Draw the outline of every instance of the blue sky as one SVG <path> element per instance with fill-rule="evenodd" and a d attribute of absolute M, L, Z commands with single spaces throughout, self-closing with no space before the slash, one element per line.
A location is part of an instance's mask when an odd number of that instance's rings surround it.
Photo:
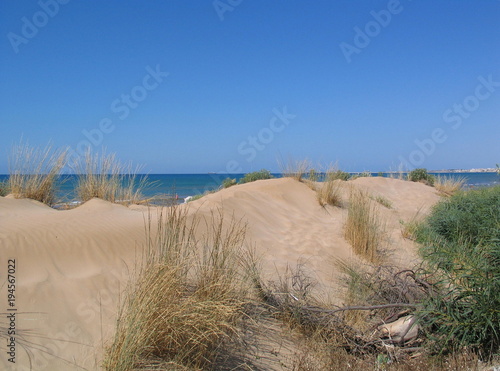
<path fill-rule="evenodd" d="M 347 171 L 396 169 L 401 162 L 409 167 L 446 168 L 493 167 L 500 159 L 500 1 L 419 0 L 347 1 L 182 0 L 161 2 L 49 0 L 33 1 L 4 0 L 0 4 L 0 173 L 7 173 L 10 147 L 22 137 L 31 144 L 43 146 L 50 141 L 57 147 L 71 146 L 74 158 L 88 146 L 116 153 L 120 159 L 144 165 L 148 173 L 248 172 L 262 168 L 277 170 L 277 157 L 309 158 L 314 164 L 336 162 Z"/>

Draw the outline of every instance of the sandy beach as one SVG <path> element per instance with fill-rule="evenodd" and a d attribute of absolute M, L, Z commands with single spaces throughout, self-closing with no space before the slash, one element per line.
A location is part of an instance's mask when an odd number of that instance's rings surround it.
<path fill-rule="evenodd" d="M 15 260 L 15 320 L 17 343 L 15 368 L 1 356 L 2 369 L 27 370 L 31 362 L 35 370 L 57 370 L 98 369 L 104 349 L 113 334 L 121 296 L 140 256 L 145 240 L 145 223 L 148 217 L 148 208 L 144 206 L 122 206 L 97 199 L 93 199 L 72 210 L 59 211 L 32 200 L 0 197 L 0 238 L 2 281 L 6 279 L 7 260 Z M 263 275 L 270 279 L 301 262 L 318 282 L 317 289 L 325 292 L 335 301 L 336 277 L 334 259 L 348 260 L 357 258 L 343 235 L 346 209 L 319 205 L 312 189 L 305 184 L 289 178 L 253 182 L 228 188 L 181 206 L 188 209 L 190 215 L 197 215 L 209 221 L 214 210 L 221 210 L 226 219 L 234 218 L 248 224 L 246 243 L 253 247 L 262 259 Z M 440 198 L 434 188 L 418 183 L 386 178 L 360 178 L 345 183 L 342 196 L 346 199 L 351 186 L 364 189 L 374 196 L 383 196 L 392 203 L 392 208 L 379 207 L 380 215 L 386 224 L 387 261 L 402 267 L 417 261 L 416 246 L 412 241 L 402 238 L 400 221 L 409 221 L 417 215 L 424 216 Z M 1 295 L 6 298 L 7 285 L 3 285 Z"/>
<path fill-rule="evenodd" d="M 377 370 L 391 371 L 500 370 L 500 67 L 499 1 L 322 1 L 318 2 L 215 0 L 204 2 L 175 0 L 154 2 L 41 0 L 1 2 L 0 153 L 0 371 L 136 371 L 140 370 L 207 371 L 316 371 Z"/>

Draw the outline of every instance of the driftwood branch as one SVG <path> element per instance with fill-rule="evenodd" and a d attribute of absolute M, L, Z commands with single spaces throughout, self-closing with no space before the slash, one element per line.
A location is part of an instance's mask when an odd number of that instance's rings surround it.
<path fill-rule="evenodd" d="M 315 312 L 319 312 L 332 314 L 338 312 L 352 310 L 371 310 L 388 308 L 399 307 L 406 307 L 415 308 L 420 307 L 415 304 L 403 303 L 392 303 L 390 304 L 377 305 L 367 306 L 349 306 L 331 310 L 311 307 L 304 307 L 303 309 Z"/>

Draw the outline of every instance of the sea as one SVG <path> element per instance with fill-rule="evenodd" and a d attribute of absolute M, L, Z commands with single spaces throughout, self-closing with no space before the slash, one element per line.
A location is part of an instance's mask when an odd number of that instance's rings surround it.
<path fill-rule="evenodd" d="M 208 173 L 204 174 L 148 174 L 147 176 L 149 185 L 142 191 L 146 198 L 158 197 L 159 199 L 166 198 L 174 199 L 181 203 L 188 197 L 214 191 L 220 188 L 224 179 L 229 178 L 239 180 L 246 174 L 229 174 Z M 452 173 L 441 172 L 430 174 L 455 178 L 460 177 L 465 178 L 465 188 L 474 188 L 494 186 L 500 184 L 500 176 L 495 173 L 477 172 L 479 173 Z M 71 203 L 78 202 L 77 197 L 74 191 L 77 178 L 75 175 L 62 175 L 58 183 L 57 199 L 62 203 Z M 388 177 L 393 174 L 387 173 L 372 173 L 372 176 L 381 176 Z M 5 181 L 9 175 L 0 175 L 0 181 Z M 272 174 L 276 177 L 281 177 L 281 174 Z M 136 175 L 139 178 L 143 175 Z M 359 173 L 351 173 L 355 175 Z"/>

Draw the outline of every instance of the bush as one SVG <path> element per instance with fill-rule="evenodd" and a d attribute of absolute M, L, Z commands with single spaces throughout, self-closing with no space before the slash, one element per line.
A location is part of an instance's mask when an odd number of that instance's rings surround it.
<path fill-rule="evenodd" d="M 351 174 L 348 173 L 341 170 L 337 170 L 333 171 L 328 171 L 326 175 L 327 180 L 337 180 L 337 179 L 345 181 L 349 180 L 351 178 Z"/>
<path fill-rule="evenodd" d="M 319 180 L 319 176 L 318 172 L 314 169 L 311 169 L 310 168 L 308 177 L 309 181 L 316 182 Z"/>
<path fill-rule="evenodd" d="M 232 179 L 228 177 L 222 181 L 222 184 L 223 188 L 228 188 L 232 186 L 237 184 L 237 183 L 236 179 Z"/>
<path fill-rule="evenodd" d="M 268 170 L 262 169 L 262 170 L 255 172 L 248 173 L 238 182 L 241 184 L 247 183 L 259 180 L 271 179 L 274 176 Z"/>
<path fill-rule="evenodd" d="M 429 218 L 429 225 L 432 231 L 443 238 L 448 242 L 455 243 L 460 243 L 470 245 L 477 245 L 487 243 L 492 239 L 500 239 L 500 186 L 496 187 L 457 193 L 449 199 L 439 203 L 433 208 L 433 212 Z"/>
<path fill-rule="evenodd" d="M 422 252 L 424 259 L 428 266 L 428 273 L 435 281 L 436 295 L 431 295 L 425 303 L 425 307 L 421 312 L 422 322 L 433 335 L 439 350 L 455 350 L 463 346 L 469 346 L 481 351 L 484 357 L 488 357 L 499 350 L 500 342 L 500 264 L 500 187 L 459 193 L 436 205 L 426 224 L 418 229 L 417 234 L 418 241 L 424 245 Z"/>
<path fill-rule="evenodd" d="M 10 193 L 9 192 L 8 181 L 4 181 L 0 182 L 0 196 L 5 196 Z"/>
<path fill-rule="evenodd" d="M 423 168 L 417 168 L 419 169 L 412 170 L 408 175 L 408 180 L 415 182 L 421 182 L 426 184 L 432 186 L 434 185 L 435 177 L 427 172 L 427 169 Z"/>

